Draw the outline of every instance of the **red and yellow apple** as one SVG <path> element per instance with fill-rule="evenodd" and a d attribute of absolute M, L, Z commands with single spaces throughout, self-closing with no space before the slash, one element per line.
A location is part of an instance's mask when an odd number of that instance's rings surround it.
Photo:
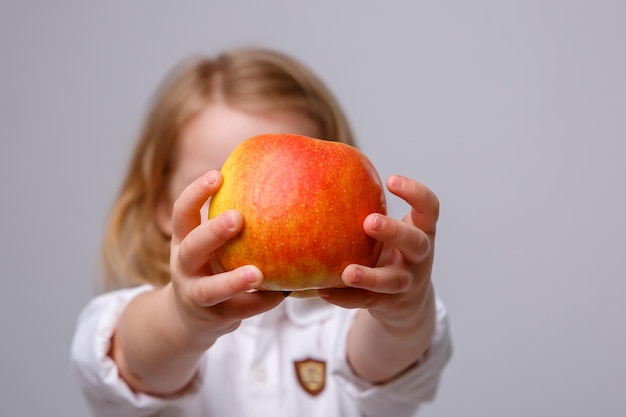
<path fill-rule="evenodd" d="M 344 268 L 351 263 L 374 266 L 380 254 L 382 244 L 364 233 L 363 222 L 370 213 L 386 213 L 384 190 L 379 175 L 370 160 L 360 151 L 349 145 L 291 134 L 264 134 L 247 139 L 234 149 L 221 169 L 223 184 L 211 200 L 209 210 L 210 219 L 230 209 L 237 209 L 243 215 L 244 225 L 240 233 L 228 241 L 215 252 L 216 262 L 225 272 L 249 263 L 256 266 L 265 274 L 261 290 L 301 291 L 344 286 L 340 277 Z"/>

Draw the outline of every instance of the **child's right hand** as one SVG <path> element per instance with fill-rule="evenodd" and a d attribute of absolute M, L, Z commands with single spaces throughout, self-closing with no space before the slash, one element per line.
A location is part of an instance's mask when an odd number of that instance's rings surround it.
<path fill-rule="evenodd" d="M 202 222 L 200 211 L 208 199 L 218 190 L 222 183 L 222 177 L 219 171 L 213 170 L 202 176 L 185 188 L 174 204 L 172 215 L 172 235 L 170 261 L 171 287 L 174 302 L 172 306 L 192 334 L 196 334 L 208 343 L 212 343 L 216 338 L 237 328 L 241 320 L 269 310 L 285 299 L 281 292 L 249 292 L 261 286 L 263 278 L 261 271 L 253 265 L 243 266 L 229 272 L 219 272 L 211 265 L 213 252 L 240 231 L 243 226 L 243 218 L 237 210 L 230 210 L 212 219 Z"/>
<path fill-rule="evenodd" d="M 118 366 L 119 373 L 132 389 L 157 395 L 167 395 L 179 392 L 187 386 L 196 373 L 200 358 L 219 337 L 237 328 L 243 319 L 271 309 L 285 299 L 281 292 L 248 292 L 259 287 L 263 279 L 261 272 L 255 266 L 244 266 L 233 271 L 217 273 L 211 266 L 212 252 L 240 231 L 243 225 L 242 215 L 234 210 L 202 223 L 200 211 L 205 202 L 218 190 L 222 182 L 222 175 L 217 171 L 211 171 L 187 186 L 174 204 L 172 219 L 172 235 L 170 261 L 171 282 L 162 288 L 140 294 L 129 303 L 121 317 L 112 339 L 110 355 Z"/>

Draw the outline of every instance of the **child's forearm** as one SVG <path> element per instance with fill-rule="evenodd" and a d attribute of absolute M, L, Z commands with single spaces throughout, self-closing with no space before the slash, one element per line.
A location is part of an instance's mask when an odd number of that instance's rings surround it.
<path fill-rule="evenodd" d="M 436 309 L 434 297 L 431 293 L 415 317 L 403 323 L 397 322 L 391 325 L 378 318 L 374 317 L 368 310 L 361 310 L 355 317 L 348 338 L 347 353 L 348 361 L 355 374 L 372 383 L 384 383 L 400 375 L 406 370 L 412 367 L 427 350 L 433 337 L 436 321 Z"/>
<path fill-rule="evenodd" d="M 185 389 L 192 380 L 197 371 L 199 360 L 203 353 L 214 341 L 210 339 L 198 340 L 181 321 L 177 319 L 174 309 L 169 307 L 173 301 L 168 287 L 140 294 L 128 305 L 121 318 L 112 340 L 110 355 L 117 364 L 121 376 L 132 389 L 156 395 L 174 394 Z"/>

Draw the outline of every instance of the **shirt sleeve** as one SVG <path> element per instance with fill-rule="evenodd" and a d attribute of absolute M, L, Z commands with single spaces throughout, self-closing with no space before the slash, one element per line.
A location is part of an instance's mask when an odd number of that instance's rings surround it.
<path fill-rule="evenodd" d="M 439 383 L 442 371 L 452 355 L 452 345 L 446 308 L 438 298 L 436 303 L 437 315 L 436 329 L 427 353 L 418 364 L 390 382 L 380 385 L 371 384 L 355 375 L 345 359 L 345 355 L 336 358 L 334 362 L 336 368 L 331 370 L 332 375 L 336 378 L 341 389 L 345 390 L 346 394 L 359 404 L 363 415 L 370 416 L 392 415 L 397 416 L 413 416 L 421 404 L 434 400 Z M 342 338 L 344 346 L 339 346 L 336 352 L 346 352 L 345 344 L 347 337 Z"/>
<path fill-rule="evenodd" d="M 134 288 L 119 290 L 104 294 L 95 298 L 84 308 L 79 317 L 71 348 L 71 367 L 77 377 L 82 390 L 94 414 L 99 417 L 141 417 L 158 415 L 161 411 L 168 410 L 168 415 L 184 415 L 183 410 L 193 408 L 198 396 L 192 395 L 200 388 L 202 375 L 198 375 L 184 395 L 170 398 L 161 398 L 133 391 L 120 376 L 116 364 L 109 356 L 111 338 L 121 315 L 127 305 L 135 296 L 153 288 L 148 285 Z"/>

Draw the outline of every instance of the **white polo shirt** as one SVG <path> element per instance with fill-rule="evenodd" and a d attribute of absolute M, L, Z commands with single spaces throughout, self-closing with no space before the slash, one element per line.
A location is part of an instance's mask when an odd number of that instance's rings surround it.
<path fill-rule="evenodd" d="M 346 338 L 355 310 L 342 309 L 317 298 L 302 299 L 288 298 L 273 310 L 243 321 L 238 329 L 221 337 L 203 356 L 200 371 L 191 389 L 182 396 L 166 399 L 132 391 L 120 377 L 115 364 L 108 355 L 111 337 L 121 314 L 131 298 L 152 287 L 141 287 L 115 291 L 95 297 L 81 313 L 72 346 L 71 359 L 83 391 L 96 416 L 111 417 L 168 416 L 270 417 L 289 416 L 307 417 L 410 416 L 415 414 L 420 404 L 433 399 L 443 369 L 451 354 L 451 345 L 445 308 L 437 299 L 437 328 L 427 356 L 420 365 L 390 382 L 382 385 L 372 385 L 354 375 L 346 361 Z"/>

